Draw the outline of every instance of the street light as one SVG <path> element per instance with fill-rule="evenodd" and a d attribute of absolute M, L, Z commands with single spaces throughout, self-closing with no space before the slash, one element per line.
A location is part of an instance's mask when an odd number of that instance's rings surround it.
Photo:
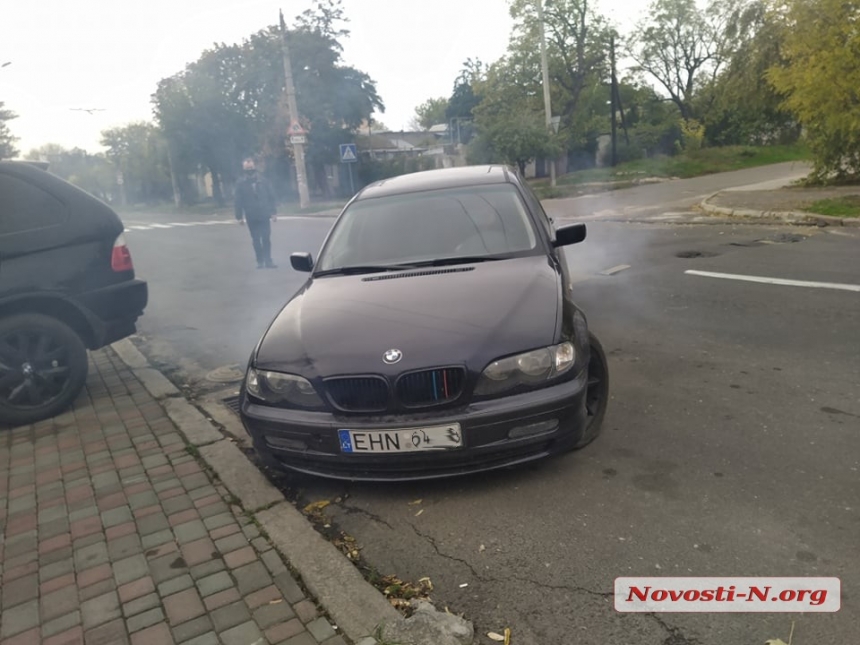
<path fill-rule="evenodd" d="M 536 0 L 537 9 L 540 33 L 540 42 L 542 73 L 546 126 L 548 130 L 553 127 L 553 123 L 551 111 L 551 105 L 547 56 L 543 7 L 543 0 Z M 552 188 L 556 186 L 556 176 L 555 159 L 550 159 L 550 180 Z"/>

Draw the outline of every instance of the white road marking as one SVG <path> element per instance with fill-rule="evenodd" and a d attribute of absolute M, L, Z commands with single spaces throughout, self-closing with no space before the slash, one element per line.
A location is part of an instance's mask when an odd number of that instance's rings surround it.
<path fill-rule="evenodd" d="M 849 284 L 791 280 L 775 278 L 732 274 L 691 270 L 687 270 L 684 274 L 717 278 L 787 286 L 796 286 L 801 287 L 833 289 L 860 292 L 860 285 Z"/>
<path fill-rule="evenodd" d="M 150 228 L 154 228 L 165 229 L 171 228 L 171 226 L 170 225 L 160 224 L 149 224 Z"/>
<path fill-rule="evenodd" d="M 630 265 L 617 265 L 617 266 L 610 268 L 600 272 L 601 275 L 610 276 L 625 270 L 631 268 Z"/>
<path fill-rule="evenodd" d="M 150 230 L 150 226 L 143 226 L 135 225 L 133 226 L 127 226 L 126 228 L 130 230 Z"/>

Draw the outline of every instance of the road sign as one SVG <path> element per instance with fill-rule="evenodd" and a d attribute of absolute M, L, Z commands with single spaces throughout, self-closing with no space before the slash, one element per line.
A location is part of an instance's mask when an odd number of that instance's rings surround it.
<path fill-rule="evenodd" d="M 354 163 L 358 161 L 357 149 L 355 144 L 350 143 L 346 144 L 340 144 L 340 157 L 342 163 Z"/>
<path fill-rule="evenodd" d="M 298 136 L 306 134 L 306 131 L 297 120 L 293 120 L 289 127 L 289 131 L 290 135 Z"/>
<path fill-rule="evenodd" d="M 303 135 L 294 135 L 290 136 L 290 143 L 293 144 L 305 144 L 307 140 L 305 136 Z"/>
<path fill-rule="evenodd" d="M 555 133 L 558 134 L 560 123 L 560 118 L 559 116 L 555 116 L 551 118 L 551 124 Z"/>

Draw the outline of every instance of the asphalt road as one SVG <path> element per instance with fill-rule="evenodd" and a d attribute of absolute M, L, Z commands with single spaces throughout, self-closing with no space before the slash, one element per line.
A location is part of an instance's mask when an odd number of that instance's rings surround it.
<path fill-rule="evenodd" d="M 346 498 L 326 509 L 335 522 L 359 541 L 368 563 L 412 581 L 429 575 L 435 586 L 434 599 L 473 620 L 480 634 L 511 627 L 515 645 L 640 643 L 644 645 L 740 645 L 787 637 L 796 617 L 795 644 L 855 642 L 860 629 L 860 318 L 860 294 L 854 291 L 757 283 L 686 274 L 687 270 L 860 285 L 860 238 L 856 232 L 728 224 L 694 225 L 695 219 L 679 214 L 676 224 L 660 221 L 667 211 L 682 211 L 697 197 L 739 181 L 721 176 L 633 189 L 640 197 L 613 192 L 616 208 L 595 217 L 583 198 L 550 204 L 557 219 L 574 209 L 576 218 L 590 219 L 588 240 L 571 253 L 577 297 L 609 355 L 612 395 L 603 436 L 583 451 L 518 470 L 445 482 L 399 485 L 355 485 L 286 478 L 307 500 Z M 245 362 L 262 329 L 303 280 L 287 266 L 290 251 L 317 250 L 331 219 L 293 219 L 276 223 L 274 246 L 278 271 L 256 271 L 247 231 L 229 222 L 184 228 L 156 216 L 129 225 L 170 227 L 130 230 L 128 236 L 139 273 L 151 282 L 151 304 L 141 325 L 147 351 L 197 389 L 207 387 L 205 373 L 217 367 Z M 613 579 L 628 575 L 737 576 L 839 576 L 843 585 L 842 610 L 835 614 L 619 614 L 612 608 Z M 639 201 L 642 223 L 605 222 Z M 745 171 L 746 184 L 774 179 L 786 170 Z M 610 276 L 599 272 L 620 265 L 630 266 Z"/>

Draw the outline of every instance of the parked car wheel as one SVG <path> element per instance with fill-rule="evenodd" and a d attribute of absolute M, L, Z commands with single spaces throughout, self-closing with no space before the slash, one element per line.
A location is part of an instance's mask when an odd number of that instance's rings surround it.
<path fill-rule="evenodd" d="M 44 315 L 27 313 L 14 315 L 0 319 L 0 423 L 7 426 L 20 426 L 52 417 L 64 411 L 76 398 L 85 384 L 88 372 L 88 360 L 86 347 L 77 333 L 61 321 Z"/>
<path fill-rule="evenodd" d="M 601 432 L 604 419 L 608 405 L 609 391 L 609 377 L 608 364 L 604 350 L 599 340 L 594 334 L 589 332 L 589 338 L 590 352 L 588 368 L 588 383 L 586 393 L 587 422 L 585 430 L 580 440 L 573 446 L 573 450 L 577 450 L 586 446 L 596 439 Z"/>

